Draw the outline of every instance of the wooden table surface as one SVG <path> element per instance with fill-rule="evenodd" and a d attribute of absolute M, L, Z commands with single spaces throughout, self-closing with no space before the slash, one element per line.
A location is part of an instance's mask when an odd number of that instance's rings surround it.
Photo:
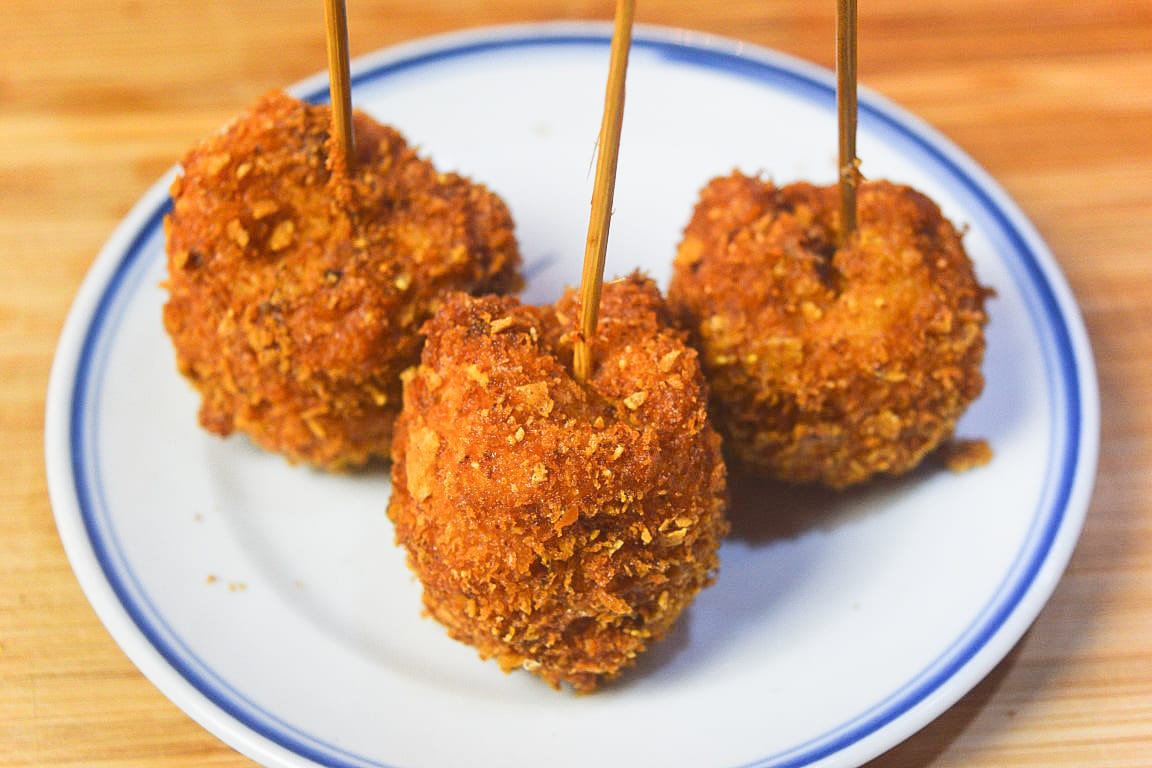
<path fill-rule="evenodd" d="M 1041 3 L 1028 0 L 874 0 L 861 3 L 861 80 L 930 122 L 959 144 L 1007 188 L 1048 241 L 1079 300 L 1095 348 L 1103 404 L 1102 447 L 1098 479 L 1085 530 L 1067 573 L 1034 627 L 989 677 L 938 720 L 870 765 L 874 768 L 917 766 L 1152 766 L 1152 367 L 1152 1 L 1091 0 Z M 325 63 L 321 2 L 242 0 L 64 0 L 42 3 L 1 0 L 0 61 L 0 492 L 0 766 L 234 766 L 250 764 L 189 719 L 138 672 L 101 626 L 70 571 L 51 517 L 42 456 L 45 390 L 56 339 L 75 291 L 102 243 L 136 199 L 193 141 L 215 129 L 265 91 L 318 71 Z M 641 1 L 638 21 L 692 28 L 762 44 L 831 66 L 834 3 L 807 0 Z M 611 1 L 573 0 L 356 0 L 350 9 L 352 55 L 424 35 L 480 25 L 535 20 L 611 17 Z"/>

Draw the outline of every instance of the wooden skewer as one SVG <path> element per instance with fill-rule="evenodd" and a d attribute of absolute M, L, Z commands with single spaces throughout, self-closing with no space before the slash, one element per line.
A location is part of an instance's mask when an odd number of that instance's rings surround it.
<path fill-rule="evenodd" d="M 597 323 L 618 160 L 625 90 L 625 80 L 634 14 L 635 0 L 617 0 L 605 102 L 598 142 L 599 147 L 580 290 L 581 309 L 580 332 L 574 344 L 574 375 L 578 381 L 585 382 L 590 378 L 592 363 L 588 342 L 595 335 Z"/>
<path fill-rule="evenodd" d="M 839 140 L 839 183 L 841 220 L 840 241 L 842 245 L 848 242 L 856 227 L 856 193 L 859 180 L 858 161 L 856 156 L 857 104 L 857 0 L 838 0 L 837 15 L 837 97 Z"/>
<path fill-rule="evenodd" d="M 325 0 L 325 16 L 327 39 L 327 49 L 332 115 L 332 135 L 334 147 L 334 155 L 332 161 L 334 176 L 350 172 L 353 168 L 355 154 L 351 115 L 351 95 L 347 16 L 344 0 Z"/>

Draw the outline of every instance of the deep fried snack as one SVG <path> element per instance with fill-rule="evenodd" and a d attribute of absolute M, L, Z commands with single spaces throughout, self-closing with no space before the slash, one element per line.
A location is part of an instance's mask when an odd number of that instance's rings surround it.
<path fill-rule="evenodd" d="M 793 482 L 818 481 L 839 489 L 883 473 L 897 475 L 908 471 L 953 432 L 957 419 L 982 390 L 984 300 L 990 292 L 979 284 L 957 231 L 930 199 L 908 187 L 868 181 L 858 189 L 858 230 L 845 247 L 838 247 L 838 189 L 801 183 L 784 186 L 735 173 L 706 185 L 676 255 L 668 302 L 699 345 L 712 392 L 713 414 L 729 453 L 744 469 Z"/>
<path fill-rule="evenodd" d="M 400 372 L 417 362 L 421 340 L 417 332 L 447 291 L 504 292 L 520 287 L 518 250 L 508 209 L 494 193 L 455 174 L 441 174 L 414 152 L 397 132 L 358 112 L 355 116 L 356 156 L 352 174 L 332 174 L 329 167 L 330 110 L 272 92 L 226 130 L 194 147 L 183 160 L 183 174 L 172 184 L 173 209 L 166 222 L 170 298 L 164 309 L 164 323 L 176 347 L 178 367 L 202 393 L 200 423 L 221 436 L 240 429 L 257 443 L 290 459 L 330 468 L 353 466 L 389 454 L 392 424 L 400 405 Z"/>
<path fill-rule="evenodd" d="M 412 568 L 424 584 L 424 604 L 455 639 L 474 645 L 484 658 L 494 657 L 505 671 L 523 666 L 557 687 L 562 681 L 583 692 L 619 675 L 649 644 L 663 636 L 700 589 L 713 580 L 719 543 L 726 531 L 726 470 L 706 409 L 706 388 L 695 353 L 670 326 L 662 297 L 649 279 L 634 276 L 604 285 L 600 325 L 591 346 L 596 366 L 585 387 L 572 378 L 572 335 L 579 308 L 571 291 L 554 308 L 523 306 L 512 298 L 453 296 L 424 328 L 428 338 L 419 367 L 407 375 L 393 449 L 393 494 L 388 511 Z"/>

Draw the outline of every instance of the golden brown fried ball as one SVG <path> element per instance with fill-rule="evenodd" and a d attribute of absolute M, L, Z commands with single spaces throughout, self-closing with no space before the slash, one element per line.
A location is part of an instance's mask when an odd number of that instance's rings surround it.
<path fill-rule="evenodd" d="M 522 665 L 553 685 L 563 682 L 585 692 L 620 673 L 652 642 L 664 635 L 699 590 L 713 580 L 720 541 L 725 533 L 726 476 L 718 437 L 708 422 L 705 385 L 695 353 L 669 325 L 663 298 L 650 280 L 635 276 L 604 285 L 600 326 L 591 346 L 595 369 L 586 387 L 572 378 L 572 332 L 579 308 L 571 292 L 554 307 L 523 306 L 512 298 L 453 296 L 424 328 L 428 338 L 419 367 L 406 376 L 403 405 L 393 446 L 393 496 L 388 510 L 411 566 L 423 583 L 425 606 L 459 640 L 474 645 L 484 658 L 495 657 L 505 671 Z"/>
<path fill-rule="evenodd" d="M 166 222 L 170 298 L 164 309 L 164 323 L 173 340 L 179 368 L 203 394 L 199 421 L 210 431 L 224 436 L 238 429 L 268 449 L 327 468 L 357 465 L 389 454 L 392 423 L 400 405 L 400 372 L 417 361 L 421 341 L 417 331 L 447 291 L 502 292 L 519 288 L 519 255 L 509 211 L 496 194 L 457 175 L 439 173 L 411 149 L 397 132 L 359 113 L 355 115 L 356 156 L 352 175 L 330 173 L 328 145 L 330 110 L 273 92 L 223 132 L 197 145 L 183 161 L 183 174 L 172 184 L 173 209 Z"/>
<path fill-rule="evenodd" d="M 884 182 L 864 182 L 858 190 L 858 230 L 845 247 L 838 247 L 838 189 L 801 183 L 784 186 L 735 173 L 706 185 L 677 252 L 669 294 L 670 304 L 698 342 L 712 391 L 714 417 L 731 456 L 746 469 L 792 482 L 817 481 L 839 488 L 864 481 L 879 473 L 897 475 L 908 471 L 952 433 L 958 418 L 982 390 L 986 290 L 978 283 L 957 231 L 929 198 L 907 187 Z"/>

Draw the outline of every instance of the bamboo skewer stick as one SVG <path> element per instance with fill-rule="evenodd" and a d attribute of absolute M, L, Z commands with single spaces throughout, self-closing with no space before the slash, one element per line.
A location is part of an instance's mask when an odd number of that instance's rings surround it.
<path fill-rule="evenodd" d="M 581 303 L 580 330 L 574 345 L 574 375 L 579 382 L 586 382 L 591 374 L 592 363 L 589 343 L 596 331 L 618 160 L 625 91 L 625 80 L 634 14 L 635 0 L 617 0 L 605 102 L 598 142 L 598 154 L 581 283 L 579 292 Z"/>
<path fill-rule="evenodd" d="M 839 143 L 839 181 L 841 222 L 840 241 L 842 245 L 848 242 L 855 230 L 857 209 L 856 194 L 859 181 L 858 160 L 856 156 L 857 106 L 857 0 L 838 0 L 836 45 L 837 49 L 837 100 Z"/>
<path fill-rule="evenodd" d="M 331 159 L 333 176 L 340 176 L 353 170 L 355 151 L 351 114 L 352 114 L 347 17 L 345 0 L 325 0 L 325 15 L 330 96 L 332 112 L 332 138 L 334 146 Z"/>

